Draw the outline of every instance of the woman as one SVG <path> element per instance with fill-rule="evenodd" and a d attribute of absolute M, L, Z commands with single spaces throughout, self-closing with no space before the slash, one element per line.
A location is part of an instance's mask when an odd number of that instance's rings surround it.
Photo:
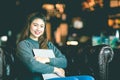
<path fill-rule="evenodd" d="M 67 65 L 67 61 L 65 56 L 60 52 L 58 48 L 53 45 L 53 43 L 52 43 L 46 39 L 45 24 L 46 26 L 45 21 L 46 23 L 45 16 L 43 15 L 38 13 L 34 13 L 29 16 L 28 15 L 28 19 L 27 24 L 22 33 L 19 41 L 18 42 L 17 46 L 16 57 L 18 62 L 17 63 L 18 69 L 19 67 L 18 72 L 19 72 L 18 76 L 18 80 L 42 80 L 43 78 L 42 79 L 42 74 L 50 73 L 54 73 L 58 75 L 59 76 L 64 77 L 65 75 L 64 67 L 65 69 Z M 54 53 L 55 57 L 56 58 L 49 58 L 35 57 L 33 53 L 33 49 L 52 49 Z"/>

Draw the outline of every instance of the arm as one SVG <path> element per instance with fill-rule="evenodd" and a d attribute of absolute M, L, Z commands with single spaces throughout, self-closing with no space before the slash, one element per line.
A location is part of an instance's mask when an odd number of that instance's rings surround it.
<path fill-rule="evenodd" d="M 39 62 L 35 60 L 32 52 L 32 48 L 30 47 L 30 43 L 29 45 L 26 41 L 24 41 L 20 42 L 17 46 L 17 51 L 16 55 L 19 60 L 32 72 L 45 73 L 50 73 L 54 72 L 54 67 L 47 64 L 44 64 Z"/>
<path fill-rule="evenodd" d="M 54 53 L 56 58 L 48 58 L 50 59 L 50 63 L 49 64 L 53 66 L 55 66 L 61 68 L 66 68 L 67 66 L 67 61 L 66 57 L 62 54 L 58 48 L 54 46 L 51 42 L 48 42 L 48 47 L 53 50 Z"/>

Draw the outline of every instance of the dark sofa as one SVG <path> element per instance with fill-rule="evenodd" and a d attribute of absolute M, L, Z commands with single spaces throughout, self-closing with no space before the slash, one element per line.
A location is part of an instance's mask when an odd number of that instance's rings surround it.
<path fill-rule="evenodd" d="M 68 67 L 66 69 L 66 74 L 67 76 L 78 75 L 88 75 L 95 76 L 93 77 L 97 80 L 111 80 L 108 78 L 112 78 L 110 77 L 111 73 L 109 75 L 109 73 L 112 69 L 110 71 L 111 66 L 110 64 L 112 61 L 114 56 L 114 52 L 112 48 L 110 46 L 103 44 L 104 45 L 88 46 L 68 46 L 64 47 L 64 49 L 63 54 L 64 52 L 66 56 L 68 61 Z M 61 50 L 63 50 L 62 47 Z"/>

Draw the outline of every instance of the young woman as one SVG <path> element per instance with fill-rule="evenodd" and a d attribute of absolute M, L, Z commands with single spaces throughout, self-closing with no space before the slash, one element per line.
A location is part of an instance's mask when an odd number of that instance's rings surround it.
<path fill-rule="evenodd" d="M 65 69 L 67 65 L 67 61 L 66 58 L 55 45 L 51 42 L 47 40 L 45 32 L 46 23 L 45 16 L 39 13 L 32 13 L 29 17 L 28 15 L 28 20 L 26 26 L 23 31 L 17 45 L 16 55 L 18 70 L 18 80 L 43 80 L 42 74 L 50 73 L 54 73 L 58 75 L 59 76 L 64 77 L 65 75 L 64 67 Z M 34 56 L 33 49 L 52 49 L 54 53 L 55 57 L 56 58 L 50 58 L 36 57 Z"/>

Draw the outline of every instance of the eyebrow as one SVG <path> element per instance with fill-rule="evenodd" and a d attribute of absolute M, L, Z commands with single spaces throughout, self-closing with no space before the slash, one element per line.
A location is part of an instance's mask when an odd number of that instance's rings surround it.
<path fill-rule="evenodd" d="M 33 21 L 33 25 L 34 24 L 40 25 L 37 23 L 34 23 Z M 46 24 L 39 24 L 41 25 L 45 25 Z"/>

